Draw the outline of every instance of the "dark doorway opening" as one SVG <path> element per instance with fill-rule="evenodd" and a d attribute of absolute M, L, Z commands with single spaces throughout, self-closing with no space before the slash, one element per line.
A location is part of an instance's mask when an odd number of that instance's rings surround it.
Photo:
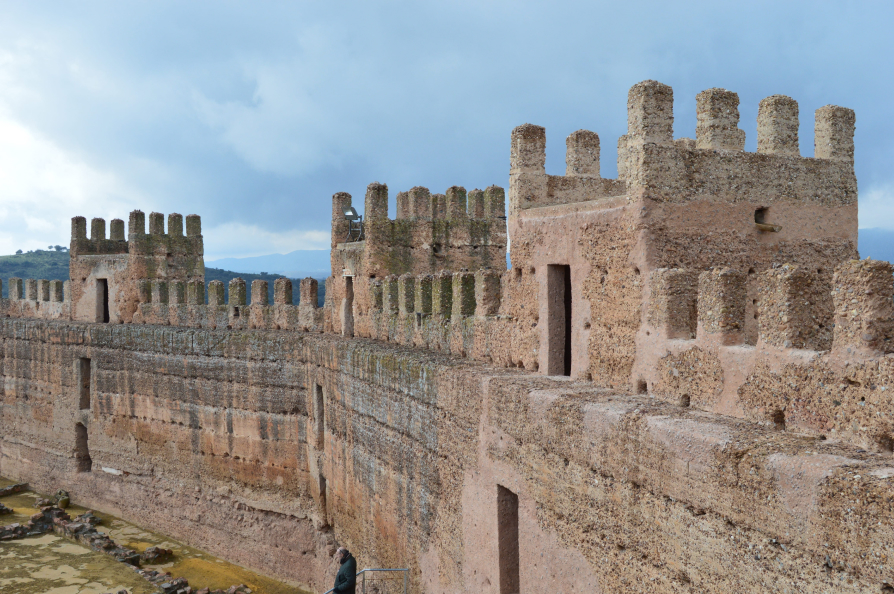
<path fill-rule="evenodd" d="M 87 358 L 80 358 L 77 362 L 77 381 L 79 388 L 79 409 L 83 410 L 91 408 L 91 359 Z"/>
<path fill-rule="evenodd" d="M 110 319 L 109 304 L 108 283 L 107 279 L 96 279 L 97 305 L 97 322 L 109 323 Z"/>
<path fill-rule="evenodd" d="M 92 468 L 92 462 L 89 453 L 87 429 L 82 423 L 77 423 L 75 427 L 75 450 L 76 472 L 90 472 Z"/>
<path fill-rule="evenodd" d="M 548 374 L 570 376 L 572 368 L 572 297 L 571 274 L 570 265 L 549 265 L 547 272 L 548 328 L 549 337 L 548 347 Z"/>
<path fill-rule="evenodd" d="M 342 304 L 342 334 L 345 336 L 353 336 L 353 302 L 354 296 L 353 277 L 349 276 L 345 276 L 345 297 Z"/>
<path fill-rule="evenodd" d="M 314 424 L 316 447 L 322 449 L 324 444 L 325 414 L 324 393 L 321 385 L 315 383 L 314 392 L 313 408 L 314 420 Z"/>
<path fill-rule="evenodd" d="M 501 485 L 497 485 L 497 504 L 499 567 L 499 594 L 516 594 L 520 592 L 520 563 L 518 513 L 518 498 L 516 494 Z"/>

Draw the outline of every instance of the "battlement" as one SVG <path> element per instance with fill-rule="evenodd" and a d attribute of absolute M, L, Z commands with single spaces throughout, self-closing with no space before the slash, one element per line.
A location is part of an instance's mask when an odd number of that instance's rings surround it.
<path fill-rule="evenodd" d="M 0 300 L 0 312 L 8 317 L 46 319 L 70 319 L 70 294 L 69 281 L 38 279 L 24 279 L 12 277 L 8 281 L 8 298 Z M 0 281 L 0 291 L 2 291 L 2 281 Z"/>
<path fill-rule="evenodd" d="M 598 134 L 583 129 L 567 136 L 566 176 L 552 176 L 545 173 L 546 129 L 526 123 L 512 132 L 510 158 L 510 212 L 516 212 L 527 208 L 596 200 L 625 195 L 674 202 L 706 198 L 731 202 L 744 201 L 768 204 L 779 201 L 807 201 L 832 205 L 855 204 L 857 193 L 853 162 L 854 111 L 838 106 L 824 106 L 815 113 L 815 157 L 801 158 L 798 137 L 798 102 L 778 94 L 760 101 L 757 125 L 758 149 L 756 153 L 744 152 L 745 132 L 739 128 L 738 94 L 724 89 L 712 88 L 696 95 L 696 138 L 673 139 L 673 89 L 656 81 L 645 81 L 633 86 L 628 95 L 628 131 L 618 142 L 618 180 L 607 180 L 600 177 Z"/>
<path fill-rule="evenodd" d="M 835 106 L 824 106 L 815 112 L 815 149 L 813 158 L 801 158 L 798 137 L 799 118 L 797 101 L 785 96 L 775 95 L 760 101 L 757 124 L 758 148 L 756 153 L 744 152 L 745 132 L 739 129 L 738 94 L 724 89 L 711 89 L 698 94 L 696 101 L 697 126 L 695 144 L 689 139 L 673 140 L 673 91 L 669 86 L 653 81 L 644 81 L 631 88 L 628 97 L 628 133 L 619 139 L 618 168 L 620 178 L 626 180 L 628 192 L 663 201 L 683 201 L 707 197 L 724 201 L 748 201 L 768 204 L 779 201 L 807 201 L 829 205 L 854 204 L 857 196 L 856 180 L 853 167 L 853 143 L 855 119 L 853 110 Z"/>
<path fill-rule="evenodd" d="M 114 218 L 109 225 L 110 236 L 106 237 L 106 221 L 102 218 L 92 218 L 90 226 L 90 235 L 88 239 L 86 218 L 81 216 L 73 217 L 71 228 L 71 256 L 117 254 L 131 253 L 138 254 L 154 254 L 164 251 L 166 255 L 192 255 L 203 253 L 200 215 L 187 215 L 186 220 L 186 231 L 184 235 L 184 217 L 176 213 L 169 214 L 167 218 L 167 232 L 165 232 L 164 214 L 154 212 L 149 215 L 149 234 L 146 233 L 146 214 L 138 210 L 130 213 L 128 225 L 128 236 L 125 237 L 124 220 Z"/>
<path fill-rule="evenodd" d="M 249 305 L 246 281 L 240 278 L 230 279 L 227 292 L 222 281 L 210 281 L 207 287 L 207 304 L 205 282 L 200 280 L 173 281 L 142 279 L 138 282 L 139 306 L 132 322 L 139 324 L 154 324 L 201 328 L 300 330 L 321 333 L 323 326 L 323 310 L 318 306 L 318 281 L 310 277 L 300 281 L 300 302 L 294 306 L 292 281 L 287 278 L 278 278 L 274 283 L 274 304 L 269 304 L 269 286 L 266 280 L 253 280 L 250 289 L 251 300 Z"/>
<path fill-rule="evenodd" d="M 603 179 L 600 174 L 600 139 L 594 131 L 578 130 L 566 138 L 566 174 L 562 176 L 546 175 L 545 169 L 546 133 L 543 127 L 529 124 L 525 124 L 514 129 L 511 138 L 510 167 L 510 213 L 516 213 L 523 209 L 556 204 L 565 204 L 625 195 L 626 185 L 622 180 Z"/>
<path fill-rule="evenodd" d="M 382 277 L 392 274 L 416 273 L 484 266 L 505 267 L 506 240 L 505 221 L 505 194 L 502 188 L 495 186 L 469 192 L 459 186 L 448 188 L 444 194 L 433 194 L 426 188 L 417 186 L 396 196 L 396 219 L 388 219 L 388 186 L 376 182 L 368 186 L 365 199 L 364 241 L 348 242 L 348 224 L 343 215 L 352 205 L 351 194 L 338 193 L 333 196 L 332 242 L 333 246 L 333 273 Z"/>
<path fill-rule="evenodd" d="M 758 326 L 758 343 L 782 349 L 803 349 L 817 351 L 839 350 L 853 353 L 860 352 L 873 356 L 894 352 L 894 277 L 891 264 L 882 261 L 854 260 L 842 264 L 832 273 L 790 264 L 782 265 L 757 274 L 757 291 L 751 309 Z M 676 269 L 658 269 L 652 272 L 648 319 L 663 338 L 685 340 L 705 336 L 719 337 L 723 344 L 747 344 L 746 334 L 748 302 L 747 287 L 749 274 L 729 268 L 716 268 L 704 272 Z"/>

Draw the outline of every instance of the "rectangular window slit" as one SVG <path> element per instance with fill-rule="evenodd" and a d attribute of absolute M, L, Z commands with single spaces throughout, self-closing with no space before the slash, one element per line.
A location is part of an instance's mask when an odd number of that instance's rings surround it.
<path fill-rule="evenodd" d="M 78 369 L 77 371 L 79 391 L 79 408 L 82 410 L 90 409 L 91 405 L 91 359 L 87 358 L 80 358 L 78 361 Z"/>
<path fill-rule="evenodd" d="M 547 360 L 547 375 L 561 375 L 570 376 L 572 368 L 572 297 L 571 274 L 570 265 L 549 265 L 547 271 L 547 320 L 548 341 Z"/>
<path fill-rule="evenodd" d="M 518 498 L 516 494 L 501 485 L 497 485 L 497 506 L 499 565 L 499 594 L 518 594 L 520 590 L 520 562 L 519 541 Z"/>

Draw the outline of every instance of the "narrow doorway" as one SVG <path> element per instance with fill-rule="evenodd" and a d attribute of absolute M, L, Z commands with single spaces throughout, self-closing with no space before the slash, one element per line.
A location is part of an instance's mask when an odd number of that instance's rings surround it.
<path fill-rule="evenodd" d="M 342 303 L 342 334 L 345 336 L 353 336 L 353 301 L 354 297 L 353 276 L 345 276 L 345 297 Z"/>
<path fill-rule="evenodd" d="M 313 405 L 315 441 L 317 449 L 322 449 L 324 445 L 325 415 L 324 395 L 322 386 L 319 384 L 315 384 Z"/>
<path fill-rule="evenodd" d="M 79 358 L 77 362 L 77 383 L 79 387 L 79 409 L 83 410 L 90 409 L 91 405 L 91 359 L 87 358 Z"/>
<path fill-rule="evenodd" d="M 571 271 L 569 265 L 548 265 L 547 270 L 547 330 L 548 334 L 547 375 L 561 375 L 570 376 L 572 367 L 572 300 Z"/>
<path fill-rule="evenodd" d="M 110 319 L 109 304 L 108 283 L 107 279 L 96 279 L 96 310 L 97 322 L 109 323 Z"/>
<path fill-rule="evenodd" d="M 518 513 L 518 498 L 516 494 L 501 485 L 497 485 L 497 506 L 499 565 L 499 594 L 518 594 L 520 590 L 520 563 Z"/>
<path fill-rule="evenodd" d="M 75 450 L 76 472 L 90 472 L 92 468 L 92 461 L 89 454 L 88 439 L 87 428 L 81 423 L 77 423 L 75 427 Z"/>

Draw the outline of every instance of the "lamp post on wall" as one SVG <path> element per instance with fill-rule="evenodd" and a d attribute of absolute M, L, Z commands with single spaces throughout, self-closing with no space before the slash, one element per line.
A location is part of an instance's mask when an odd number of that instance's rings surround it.
<path fill-rule="evenodd" d="M 364 232 L 362 219 L 362 215 L 358 214 L 353 206 L 344 209 L 344 217 L 349 223 L 349 229 L 345 242 L 359 241 L 364 239 Z"/>

